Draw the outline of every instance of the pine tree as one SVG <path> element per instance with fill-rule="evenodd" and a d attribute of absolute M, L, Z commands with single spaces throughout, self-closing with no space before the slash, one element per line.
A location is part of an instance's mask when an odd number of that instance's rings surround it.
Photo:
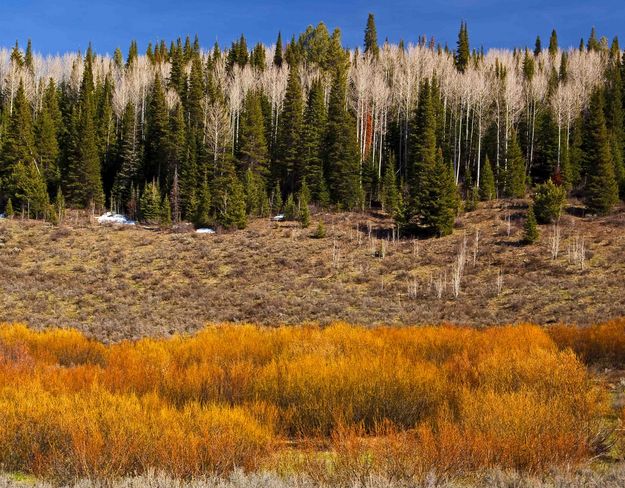
<path fill-rule="evenodd" d="M 379 50 L 377 37 L 377 33 L 374 16 L 372 13 L 369 13 L 366 27 L 365 31 L 364 46 L 364 50 L 365 54 L 369 54 L 376 58 L 377 58 L 379 54 Z"/>
<path fill-rule="evenodd" d="M 346 100 L 347 73 L 344 66 L 337 65 L 330 94 L 328 113 L 328 121 L 325 147 L 327 151 L 325 157 L 325 165 L 328 171 L 329 188 L 332 201 L 344 209 L 354 209 L 362 205 L 363 197 L 360 182 L 359 154 L 354 117 L 348 112 Z"/>
<path fill-rule="evenodd" d="M 301 166 L 301 141 L 303 121 L 303 109 L 302 92 L 299 74 L 299 69 L 298 65 L 292 65 L 289 74 L 283 109 L 281 117 L 281 123 L 278 130 L 278 140 L 275 160 L 273 167 L 273 176 L 275 180 L 283 183 L 284 190 L 288 193 L 293 192 L 297 187 L 303 174 Z"/>
<path fill-rule="evenodd" d="M 585 125 L 585 131 L 583 144 L 584 160 L 587 173 L 587 180 L 584 200 L 589 211 L 600 215 L 609 213 L 618 200 L 618 188 L 611 155 L 603 108 L 603 95 L 600 90 L 596 90 L 591 97 L 588 116 Z"/>
<path fill-rule="evenodd" d="M 470 48 L 469 43 L 468 30 L 466 22 L 462 22 L 461 25 L 457 43 L 457 50 L 455 56 L 455 62 L 457 70 L 464 73 L 468 65 L 470 56 Z"/>
<path fill-rule="evenodd" d="M 322 205 L 328 203 L 327 186 L 326 188 L 323 161 L 323 149 L 327 120 L 324 98 L 324 91 L 320 80 L 316 80 L 311 87 L 306 110 L 304 117 L 304 122 L 301 147 L 302 147 L 302 161 L 306 171 L 306 181 L 310 186 L 312 201 Z"/>
<path fill-rule="evenodd" d="M 307 228 L 310 224 L 310 216 L 309 201 L 310 193 L 306 184 L 306 181 L 304 180 L 301 187 L 298 198 L 298 204 L 299 210 L 298 215 L 298 219 L 302 228 Z"/>
<path fill-rule="evenodd" d="M 523 241 L 527 244 L 531 244 L 537 241 L 539 237 L 539 233 L 536 219 L 533 206 L 531 203 L 528 210 L 526 219 L 524 225 L 524 234 Z"/>
<path fill-rule="evenodd" d="M 491 200 L 496 198 L 496 187 L 494 175 L 491 163 L 487 155 L 483 164 L 482 179 L 481 177 L 479 193 L 481 201 L 486 201 Z"/>

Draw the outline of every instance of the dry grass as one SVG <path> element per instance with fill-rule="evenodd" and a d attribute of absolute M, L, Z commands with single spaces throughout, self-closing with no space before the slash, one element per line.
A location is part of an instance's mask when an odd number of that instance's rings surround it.
<path fill-rule="evenodd" d="M 99 339 L 110 341 L 199 330 L 207 322 L 253 322 L 265 324 L 326 323 L 338 320 L 366 324 L 414 324 L 448 322 L 476 324 L 512 323 L 517 321 L 591 323 L 615 317 L 625 311 L 625 294 L 623 290 L 625 229 L 624 214 L 593 220 L 566 215 L 562 220 L 559 258 L 552 259 L 549 227 L 543 228 L 540 241 L 536 246 L 520 247 L 523 206 L 505 208 L 494 202 L 462 217 L 453 236 L 428 240 L 392 240 L 391 221 L 381 214 L 326 214 L 314 216 L 325 221 L 329 236 L 324 239 L 310 239 L 315 223 L 306 231 L 292 224 L 256 220 L 244 231 L 219 235 L 178 234 L 137 228 L 119 228 L 83 225 L 72 219 L 59 229 L 39 222 L 0 221 L 0 320 L 25 322 L 40 328 L 54 326 L 78 328 Z M 466 260 L 456 299 L 453 287 L 453 268 L 466 235 Z M 585 254 L 584 270 L 572 255 L 576 237 L 584 238 Z M 476 230 L 479 234 L 477 253 L 475 246 Z M 506 234 L 509 215 L 511 235 Z"/>

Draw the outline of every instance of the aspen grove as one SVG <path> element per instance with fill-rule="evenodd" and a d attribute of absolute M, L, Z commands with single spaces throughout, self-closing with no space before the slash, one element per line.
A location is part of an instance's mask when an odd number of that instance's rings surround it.
<path fill-rule="evenodd" d="M 125 57 L 118 48 L 111 57 L 88 51 L 47 57 L 36 54 L 31 45 L 0 50 L 0 207 L 5 214 L 59 220 L 66 206 L 100 212 L 106 208 L 144 222 L 168 225 L 185 220 L 200 226 L 244 228 L 248 219 L 282 213 L 290 204 L 289 218 L 295 218 L 311 205 L 338 210 L 381 208 L 392 214 L 402 229 L 437 235 L 449 234 L 459 209 L 470 210 L 481 199 L 525 197 L 535 186 L 550 182 L 583 199 L 589 214 L 608 214 L 625 190 L 623 84 L 625 58 L 617 40 L 600 39 L 593 29 L 587 42 L 574 49 L 560 49 L 555 30 L 544 50 L 538 37 L 535 49 L 471 49 L 467 23 L 462 23 L 455 50 L 422 37 L 417 44 L 379 44 L 372 14 L 367 21 L 364 49 L 344 49 L 339 29 L 330 32 L 323 22 L 284 43 L 280 34 L 275 45 L 249 48 L 243 35 L 228 48 L 202 49 L 197 38 L 150 44 L 142 55 L 134 41 Z"/>

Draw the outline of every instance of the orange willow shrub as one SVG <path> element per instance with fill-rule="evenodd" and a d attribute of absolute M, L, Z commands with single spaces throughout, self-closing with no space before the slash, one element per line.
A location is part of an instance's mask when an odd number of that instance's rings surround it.
<path fill-rule="evenodd" d="M 625 367 L 625 317 L 597 325 L 585 327 L 575 327 L 563 325 L 552 326 L 547 329 L 550 336 L 560 348 L 571 348 L 587 364 L 618 367 Z"/>
<path fill-rule="evenodd" d="M 248 325 L 214 325 L 193 336 L 123 342 L 105 346 L 72 331 L 34 332 L 22 326 L 0 325 L 0 469 L 19 470 L 55 477 L 82 476 L 109 477 L 157 468 L 182 476 L 208 472 L 224 473 L 236 466 L 252 469 L 260 465 L 281 468 L 286 461 L 270 449 L 288 438 L 304 444 L 332 446 L 332 452 L 316 464 L 329 474 L 379 472 L 390 478 L 422 476 L 431 470 L 454 472 L 497 466 L 536 471 L 550 465 L 581 462 L 595 453 L 607 402 L 573 352 L 560 350 L 543 328 L 525 325 L 478 329 L 446 326 L 414 328 L 365 328 L 336 324 L 329 327 L 293 327 L 265 328 Z M 313 453 L 295 468 L 312 472 L 320 455 Z"/>
<path fill-rule="evenodd" d="M 192 401 L 180 409 L 173 408 L 156 396 L 114 395 L 96 387 L 77 393 L 51 394 L 34 381 L 21 389 L 4 388 L 0 390 L 0 410 L 2 417 L 0 424 L 0 464 L 4 470 L 27 472 L 40 476 L 63 480 L 77 478 L 109 478 L 134 473 L 142 473 L 153 467 L 158 467 L 178 477 L 185 477 L 210 472 L 224 474 L 236 467 L 255 469 L 273 441 L 270 429 L 261 425 L 243 409 L 223 406 L 202 406 Z"/>

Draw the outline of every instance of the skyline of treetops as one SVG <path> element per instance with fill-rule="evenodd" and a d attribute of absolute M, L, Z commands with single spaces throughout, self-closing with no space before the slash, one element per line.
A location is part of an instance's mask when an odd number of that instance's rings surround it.
<path fill-rule="evenodd" d="M 470 43 L 469 26 L 463 21 L 453 50 L 422 37 L 417 45 L 381 43 L 371 13 L 365 27 L 363 48 L 344 50 L 339 29 L 330 32 L 322 23 L 286 40 L 279 33 L 274 46 L 248 46 L 243 35 L 227 49 L 218 46 L 202 51 L 198 37 L 150 44 L 142 55 L 134 41 L 125 56 L 119 48 L 112 57 L 97 55 L 90 46 L 87 52 L 44 57 L 36 54 L 31 44 L 0 50 L 0 209 L 8 216 L 19 213 L 58 222 L 65 208 L 110 209 L 142 221 L 166 226 L 184 219 L 198 226 L 244 228 L 248 219 L 282 212 L 308 226 L 308 205 L 337 210 L 385 209 L 405 231 L 439 235 L 451 233 L 457 212 L 473 210 L 479 200 L 525 197 L 533 191 L 553 184 L 569 195 L 583 200 L 590 214 L 607 214 L 625 193 L 624 56 L 616 37 L 611 42 L 594 32 L 575 49 L 560 50 L 555 29 L 545 46 L 538 36 L 532 49 L 474 49 Z"/>

